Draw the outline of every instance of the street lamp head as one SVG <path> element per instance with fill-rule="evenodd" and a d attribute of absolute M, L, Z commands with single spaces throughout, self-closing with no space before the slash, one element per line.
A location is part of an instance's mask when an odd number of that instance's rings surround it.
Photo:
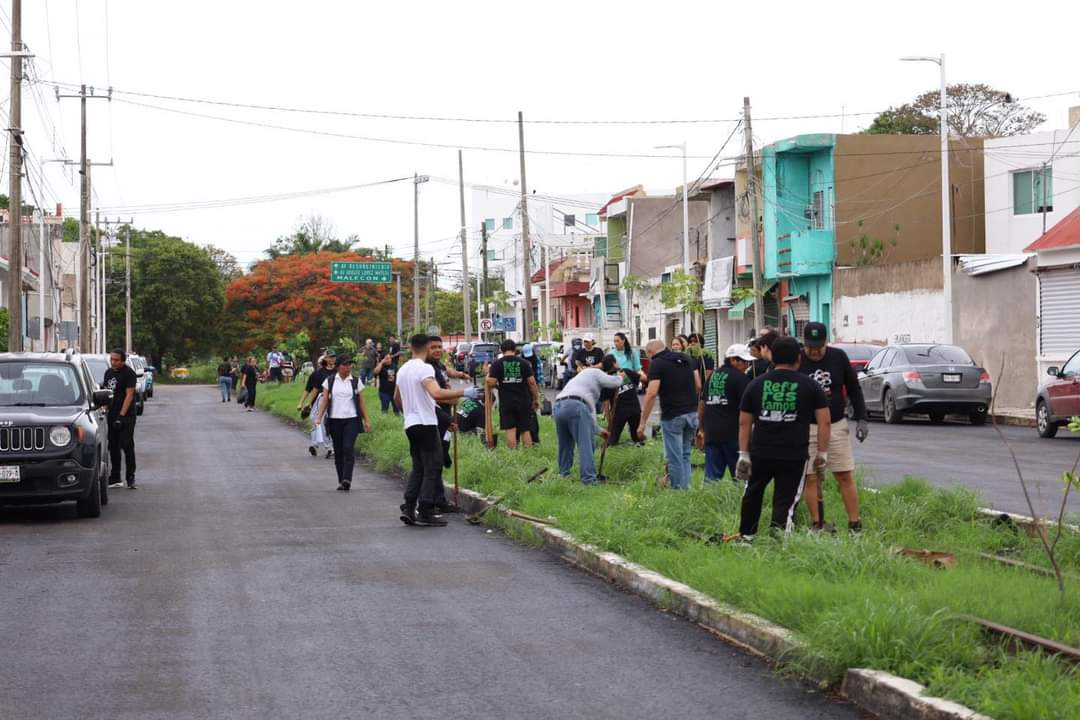
<path fill-rule="evenodd" d="M 906 56 L 900 58 L 901 61 L 914 62 L 932 62 L 940 65 L 941 61 L 941 57 L 927 56 Z"/>
<path fill-rule="evenodd" d="M 431 178 L 427 175 L 419 175 L 415 177 L 414 181 L 416 184 L 427 183 Z"/>

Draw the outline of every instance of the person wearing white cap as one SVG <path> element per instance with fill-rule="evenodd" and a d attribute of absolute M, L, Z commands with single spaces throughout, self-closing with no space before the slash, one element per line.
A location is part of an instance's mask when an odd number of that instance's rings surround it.
<path fill-rule="evenodd" d="M 604 355 L 603 351 L 595 346 L 595 337 L 592 333 L 584 334 L 582 339 L 583 347 L 574 354 L 572 362 L 576 372 L 591 367 L 598 367 L 603 359 Z"/>
<path fill-rule="evenodd" d="M 703 443 L 705 458 L 704 478 L 707 483 L 722 480 L 726 468 L 734 481 L 738 454 L 739 413 L 743 394 L 750 380 L 746 372 L 754 358 L 746 344 L 733 344 L 726 350 L 723 365 L 711 373 L 709 380 L 704 386 L 699 404 L 699 438 Z"/>

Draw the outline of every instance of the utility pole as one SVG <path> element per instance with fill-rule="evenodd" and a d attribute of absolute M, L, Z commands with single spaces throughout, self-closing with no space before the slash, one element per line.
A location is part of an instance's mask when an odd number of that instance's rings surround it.
<path fill-rule="evenodd" d="M 419 185 L 428 181 L 430 177 L 425 175 L 421 176 L 414 173 L 414 282 L 413 295 L 414 315 L 413 320 L 415 329 L 420 327 L 420 264 L 418 204 Z"/>
<path fill-rule="evenodd" d="M 396 337 L 400 340 L 402 337 L 402 306 L 401 302 L 402 298 L 401 283 L 401 272 L 393 272 L 396 283 Z"/>
<path fill-rule="evenodd" d="M 530 260 L 531 254 L 529 230 L 529 221 L 527 201 L 526 169 L 524 139 L 523 113 L 519 110 L 518 115 L 521 197 L 523 265 L 523 296 L 524 310 L 522 336 L 523 342 L 529 342 L 532 330 L 531 264 Z"/>
<path fill-rule="evenodd" d="M 48 352 L 49 348 L 45 332 L 45 296 L 44 279 L 46 275 L 46 254 L 45 249 L 46 239 L 45 214 L 43 209 L 39 208 L 35 213 L 39 220 L 39 290 L 38 294 L 39 324 L 39 337 L 42 344 L 41 348 L 42 352 Z"/>
<path fill-rule="evenodd" d="M 133 351 L 132 322 L 131 295 L 131 255 L 130 232 L 130 226 L 125 229 L 125 274 L 126 278 L 125 287 L 125 346 L 127 351 Z"/>
<path fill-rule="evenodd" d="M 461 228 L 460 226 L 462 258 L 462 292 L 464 319 L 464 332 L 466 341 L 470 341 L 472 334 L 470 288 L 468 266 L 467 236 L 466 225 L 462 151 L 458 150 L 459 166 L 459 191 Z"/>
<path fill-rule="evenodd" d="M 758 221 L 759 214 L 757 195 L 757 183 L 754 160 L 750 102 L 749 97 L 744 97 L 744 127 L 747 176 L 747 188 L 750 196 L 752 240 L 751 244 L 753 256 L 752 268 L 755 323 L 759 330 L 765 323 L 762 292 L 762 257 Z"/>
<path fill-rule="evenodd" d="M 94 280 L 95 284 L 94 305 L 94 318 L 96 330 L 95 341 L 96 348 L 95 352 L 100 353 L 106 352 L 105 347 L 107 343 L 104 324 L 105 313 L 104 270 L 105 259 L 103 240 L 100 229 L 100 210 L 95 212 L 94 237 Z"/>
<path fill-rule="evenodd" d="M 21 93 L 22 71 L 22 57 L 17 54 L 23 51 L 21 36 L 21 0 L 12 0 L 11 11 L 10 103 L 9 114 L 10 151 L 9 204 L 10 251 L 8 260 L 9 274 L 9 284 L 7 296 L 8 316 L 8 350 L 14 352 L 23 350 L 22 320 L 23 316 L 22 295 L 22 277 L 23 259 L 21 186 L 22 166 Z M 45 275 L 40 274 L 39 283 Z"/>
<path fill-rule="evenodd" d="M 481 222 L 482 254 L 481 258 L 482 270 L 481 281 L 482 279 L 481 297 L 477 303 L 484 303 L 489 296 L 488 279 L 488 241 L 487 228 L 485 223 Z"/>

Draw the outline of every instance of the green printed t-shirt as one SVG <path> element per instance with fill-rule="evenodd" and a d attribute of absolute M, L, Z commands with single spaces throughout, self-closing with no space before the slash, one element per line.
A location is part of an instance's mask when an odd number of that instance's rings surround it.
<path fill-rule="evenodd" d="M 527 382 L 529 378 L 533 376 L 533 370 L 530 362 L 514 356 L 502 356 L 495 360 L 490 367 L 489 375 L 497 381 L 500 403 L 504 405 L 514 404 L 516 406 L 527 405 L 532 406 L 532 394 Z"/>
<path fill-rule="evenodd" d="M 751 453 L 768 459 L 802 461 L 808 459 L 809 430 L 811 424 L 815 422 L 815 410 L 828 407 L 828 400 L 818 384 L 807 376 L 795 371 L 783 369 L 774 369 L 752 381 L 743 395 L 741 411 L 753 414 L 754 422 L 751 440 Z"/>

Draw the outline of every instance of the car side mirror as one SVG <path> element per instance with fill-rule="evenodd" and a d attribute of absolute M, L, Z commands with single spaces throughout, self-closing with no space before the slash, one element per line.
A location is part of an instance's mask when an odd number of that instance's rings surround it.
<path fill-rule="evenodd" d="M 857 379 L 861 379 L 869 375 L 869 371 L 864 370 L 860 370 L 858 371 L 857 372 Z"/>
<path fill-rule="evenodd" d="M 1047 368 L 1046 374 L 1056 378 L 1060 376 L 1060 369 L 1056 366 L 1051 366 Z"/>
<path fill-rule="evenodd" d="M 113 391 L 108 389 L 100 389 L 93 392 L 93 406 L 95 409 L 103 407 L 111 403 L 113 396 Z"/>

